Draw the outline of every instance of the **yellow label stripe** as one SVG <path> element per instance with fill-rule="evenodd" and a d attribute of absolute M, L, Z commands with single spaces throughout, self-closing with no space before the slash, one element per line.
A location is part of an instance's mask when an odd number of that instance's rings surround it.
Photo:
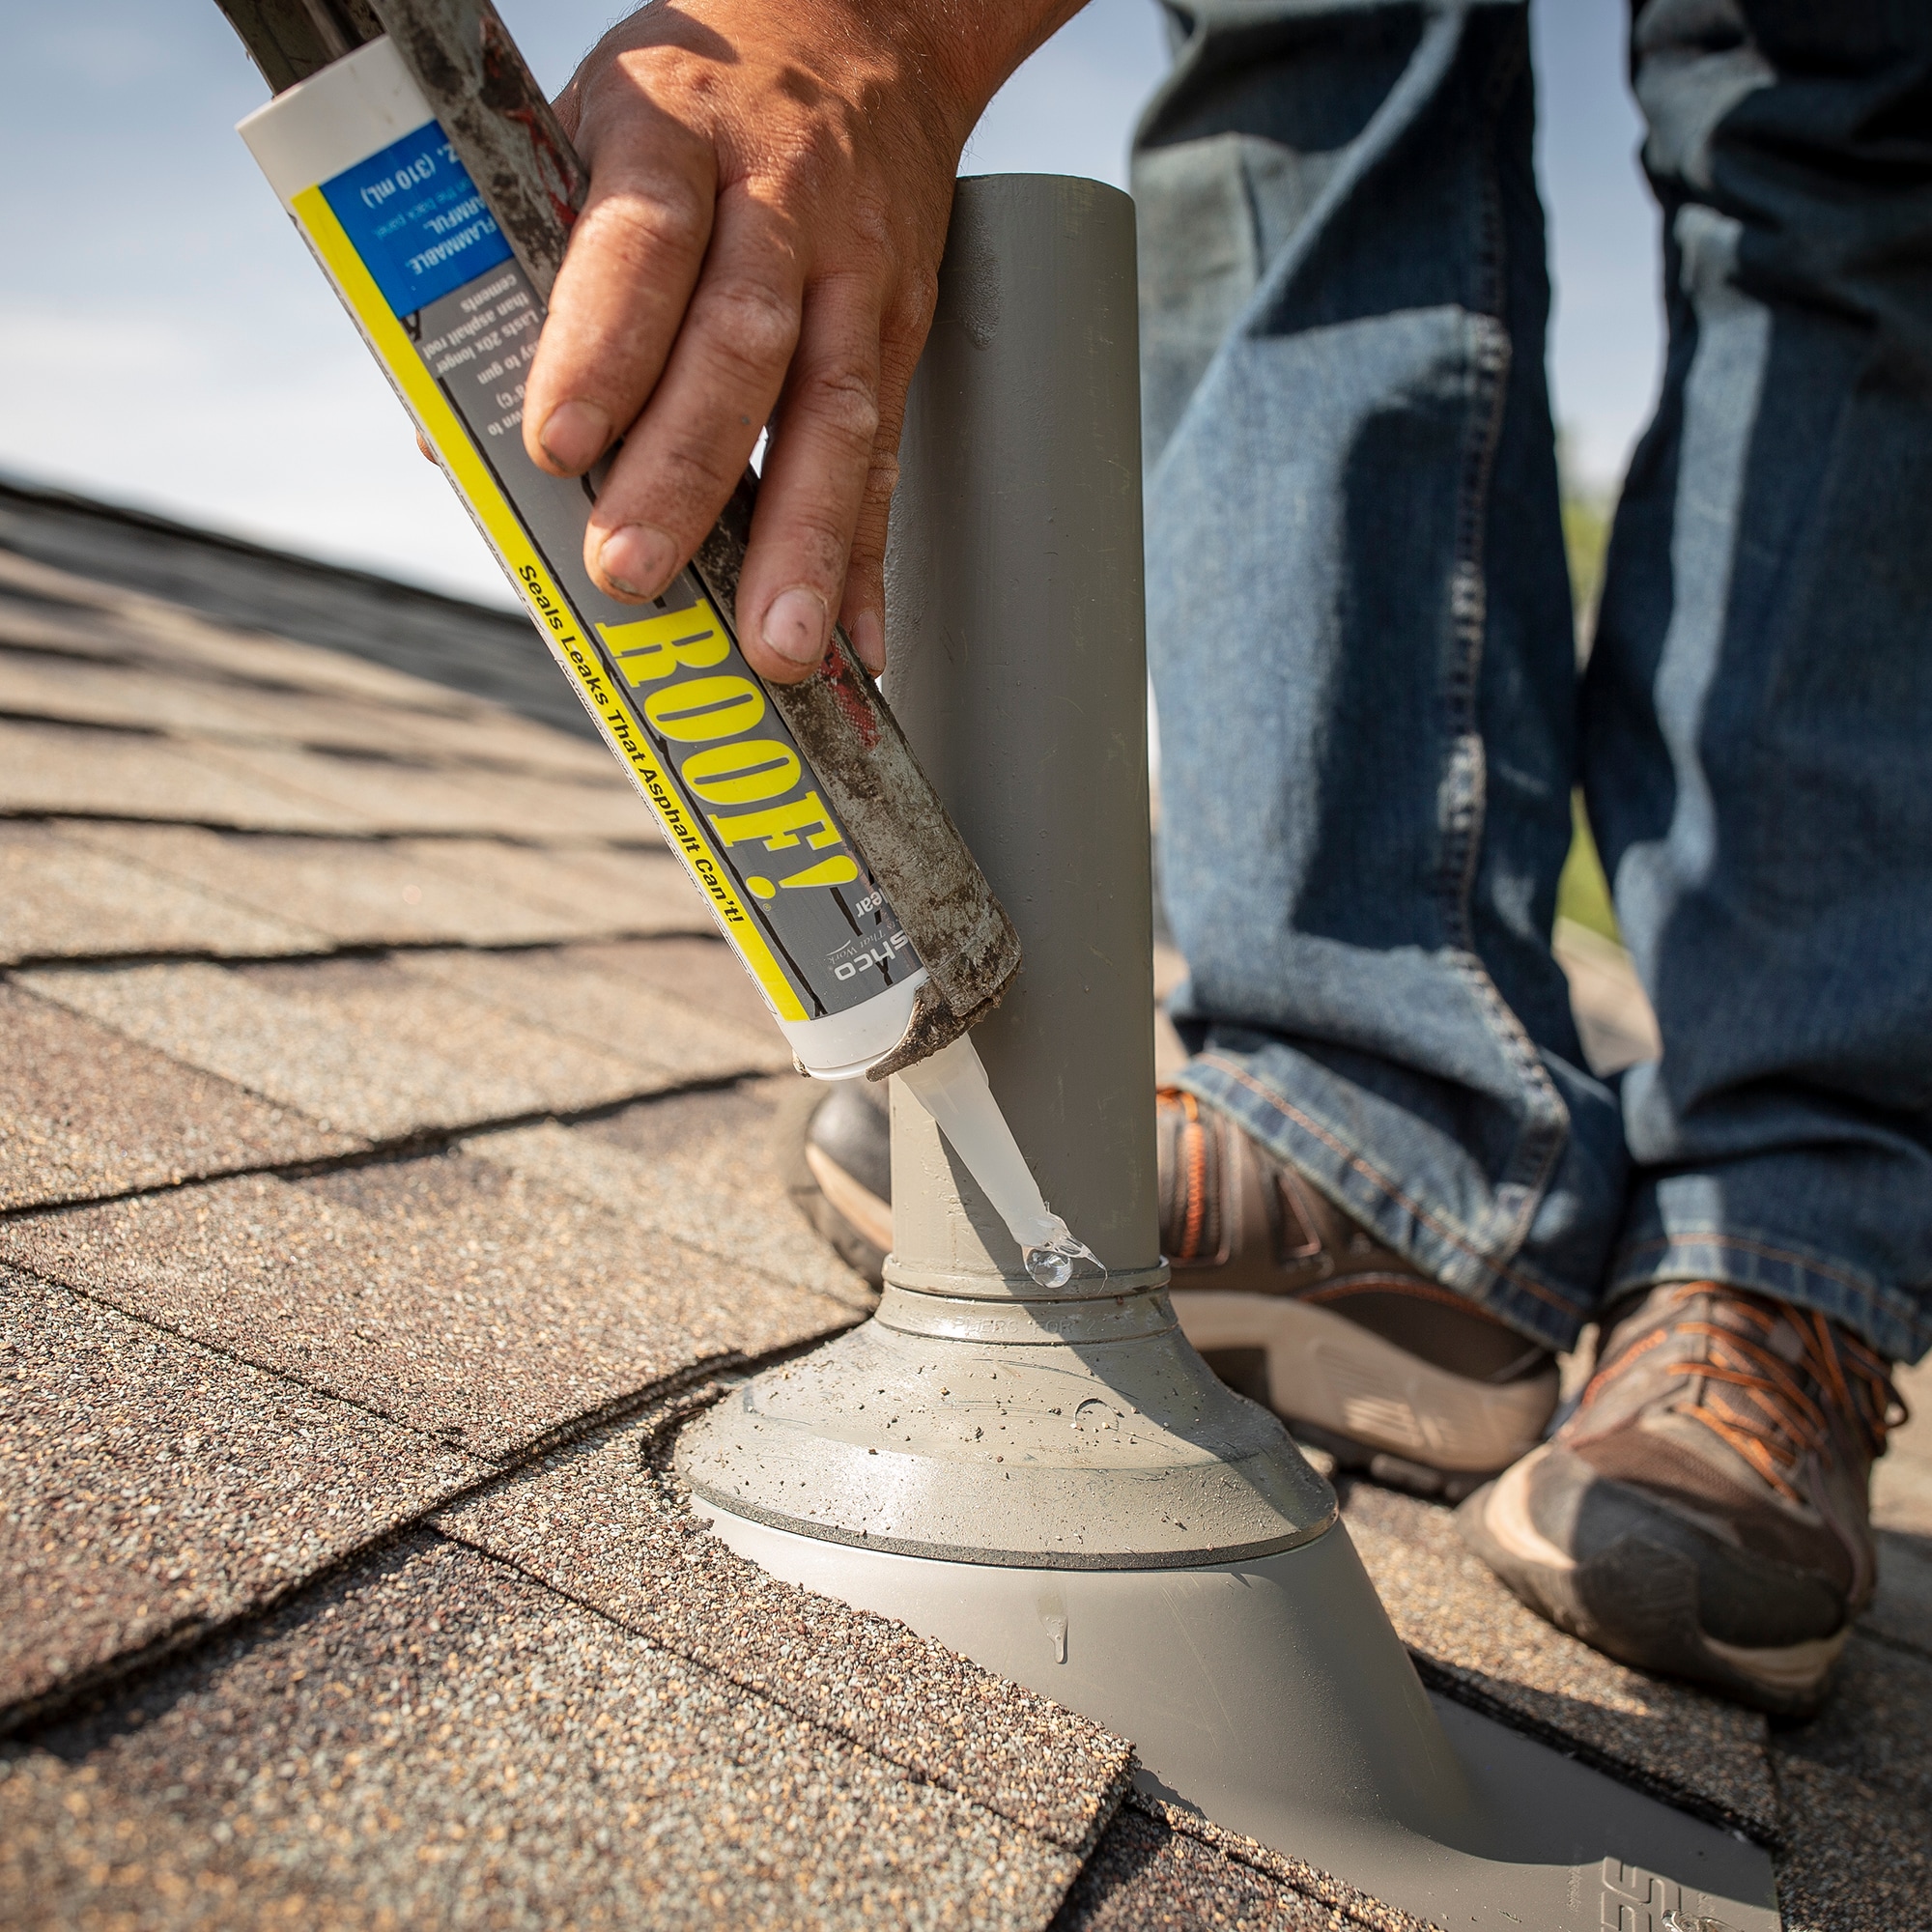
<path fill-rule="evenodd" d="M 559 664 L 581 683 L 610 746 L 625 766 L 717 914 L 721 927 L 781 1017 L 792 1021 L 810 1017 L 750 910 L 739 899 L 726 870 L 661 766 L 647 735 L 579 633 L 575 614 L 493 475 L 340 225 L 319 186 L 295 195 L 292 208 L 362 329 L 515 580 Z M 723 631 L 723 619 L 707 602 L 702 614 Z"/>

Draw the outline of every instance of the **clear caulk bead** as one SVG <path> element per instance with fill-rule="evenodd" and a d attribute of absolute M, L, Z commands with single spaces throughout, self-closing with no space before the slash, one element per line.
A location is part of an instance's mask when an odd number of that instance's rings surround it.
<path fill-rule="evenodd" d="M 1056 1289 L 1066 1284 L 1072 1273 L 1072 1262 L 1070 1258 L 1051 1248 L 1039 1247 L 1028 1250 L 1025 1257 L 1026 1270 L 1035 1283 L 1043 1287 Z"/>

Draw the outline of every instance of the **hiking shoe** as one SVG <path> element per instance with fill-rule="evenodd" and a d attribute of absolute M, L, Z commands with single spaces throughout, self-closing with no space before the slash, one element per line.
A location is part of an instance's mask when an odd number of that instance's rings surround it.
<path fill-rule="evenodd" d="M 1640 1667 L 1702 1681 L 1774 1714 L 1807 1716 L 1817 1709 L 1852 1621 L 1871 1596 L 1877 1560 L 1867 1511 L 1870 1467 L 1904 1411 L 1882 1358 L 1847 1330 L 1818 1313 L 1708 1282 L 1659 1286 L 1606 1317 L 1600 1365 L 1575 1412 L 1549 1442 L 1465 1501 L 1459 1515 L 1465 1540 L 1527 1606 L 1608 1655 Z"/>
<path fill-rule="evenodd" d="M 1276 1411 L 1298 1437 L 1390 1485 L 1457 1500 L 1536 1446 L 1557 1402 L 1558 1377 L 1552 1354 L 1432 1278 L 1388 1247 L 1257 1144 L 1228 1117 L 1179 1089 L 1162 1089 L 1157 1097 L 1161 1243 L 1173 1272 L 1172 1299 L 1183 1331 L 1224 1381 Z"/>

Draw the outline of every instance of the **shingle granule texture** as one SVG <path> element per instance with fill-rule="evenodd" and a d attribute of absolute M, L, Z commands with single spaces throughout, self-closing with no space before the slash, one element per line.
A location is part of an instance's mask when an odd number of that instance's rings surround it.
<path fill-rule="evenodd" d="M 146 735 L 47 724 L 0 722 L 0 814 L 56 814 L 230 825 L 278 831 L 368 830 L 371 824 L 258 773 L 239 771 L 193 744 L 177 745 Z"/>
<path fill-rule="evenodd" d="M 281 838 L 271 835 L 222 834 L 192 827 L 94 825 L 74 827 L 71 839 L 113 849 L 142 866 L 242 905 L 295 918 L 334 946 L 444 943 L 509 945 L 545 942 L 614 929 L 524 902 L 503 885 L 438 865 L 438 841 Z M 258 956 L 304 950 L 294 947 L 258 946 L 247 950 Z"/>
<path fill-rule="evenodd" d="M 608 776 L 581 783 L 529 774 L 412 766 L 391 759 L 290 746 L 194 741 L 195 755 L 205 765 L 308 803 L 326 828 L 342 832 L 453 833 L 533 839 L 596 838 L 644 839 L 656 837 L 649 809 L 611 762 Z"/>
<path fill-rule="evenodd" d="M 487 1122 L 605 1105 L 696 1078 L 724 1079 L 769 1062 L 771 1050 L 691 1012 L 661 1020 L 662 1058 L 649 1058 L 649 1038 L 595 1045 L 584 1030 L 554 1028 L 452 982 L 431 954 L 233 967 L 195 961 L 138 966 L 45 968 L 20 974 L 18 983 L 159 1050 L 337 1128 L 373 1141 L 396 1139 Z M 567 986 L 555 995 L 559 1009 L 570 998 Z"/>
<path fill-rule="evenodd" d="M 1879 1573 L 1876 1596 L 1861 1621 L 1863 1629 L 1917 1651 L 1920 1656 L 1932 1656 L 1932 1538 L 1884 1530 L 1878 1533 Z"/>
<path fill-rule="evenodd" d="M 602 747 L 418 678 L 287 639 L 238 630 L 145 598 L 52 606 L 43 592 L 30 604 L 6 591 L 0 611 L 0 706 L 18 717 L 158 728 L 178 735 L 263 741 L 465 769 L 530 774 L 610 786 L 615 775 Z M 0 555 L 0 570 L 12 570 L 14 559 Z"/>
<path fill-rule="evenodd" d="M 14 647 L 0 652 L 0 707 L 7 715 L 185 736 L 302 742 L 309 740 L 307 707 L 289 704 L 287 692 L 171 667 L 165 669 L 106 661 L 76 661 L 72 656 Z M 356 707 L 365 718 L 371 707 Z"/>
<path fill-rule="evenodd" d="M 487 835 L 514 838 L 654 840 L 657 833 L 648 809 L 612 764 L 608 776 L 570 780 L 519 771 L 412 765 L 346 747 L 328 751 L 222 737 L 174 737 L 65 723 L 0 721 L 0 813 L 57 814 L 199 824 L 263 831 Z"/>
<path fill-rule="evenodd" d="M 753 1029 L 770 1032 L 771 1014 L 750 975 L 741 969 L 715 931 L 701 938 L 667 939 L 648 944 L 616 942 L 589 943 L 574 949 L 574 955 L 591 970 L 627 980 L 638 980 L 724 1018 L 735 1019 Z"/>
<path fill-rule="evenodd" d="M 1932 1927 L 1932 1811 L 1900 1802 L 1890 1790 L 1801 1755 L 1779 1756 L 1778 1778 L 1784 1812 L 1785 1844 L 1776 1875 L 1784 1932 L 1925 1932 Z"/>
<path fill-rule="evenodd" d="M 90 1677 L 125 1654 L 189 1639 L 213 1622 L 237 1615 L 371 1543 L 484 1472 L 480 1464 L 358 1410 L 156 1329 L 66 1291 L 0 1266 L 0 1711 Z"/>
<path fill-rule="evenodd" d="M 156 1931 L 242 1923 L 339 1927 L 778 1926 L 1037 1928 L 1048 1919 L 1079 1865 L 1074 1853 L 939 1785 L 915 1779 L 834 1732 L 660 1648 L 474 1551 L 418 1535 L 273 1615 L 261 1630 L 220 1640 L 95 1715 L 0 1755 L 0 1890 L 14 1924 Z"/>
<path fill-rule="evenodd" d="M 771 1091 L 795 1084 L 796 1075 L 716 1093 L 666 1095 L 569 1128 L 551 1123 L 480 1135 L 464 1143 L 466 1152 L 587 1201 L 623 1202 L 628 1219 L 641 1231 L 666 1234 L 733 1265 L 753 1266 L 868 1310 L 877 1298 L 863 1278 L 845 1266 L 805 1219 L 781 1184 L 776 1131 L 781 1123 Z"/>
<path fill-rule="evenodd" d="M 174 1183 L 191 1176 L 323 1158 L 352 1151 L 361 1145 L 355 1137 L 329 1130 L 14 986 L 0 984 L 0 1209 Z"/>
<path fill-rule="evenodd" d="M 922 1779 L 943 1786 L 1073 1852 L 1086 1851 L 1121 1795 L 1128 1765 L 1128 1747 L 1092 1722 L 984 1670 L 906 1628 L 777 1580 L 717 1542 L 685 1506 L 680 1486 L 662 1469 L 673 1408 L 563 1448 L 433 1518 L 444 1532 L 516 1565 L 660 1646 L 833 1729 Z"/>
<path fill-rule="evenodd" d="M 327 949 L 328 937 L 285 916 L 290 908 L 252 908 L 221 894 L 150 868 L 140 861 L 136 826 L 87 827 L 105 834 L 98 845 L 84 837 L 65 837 L 43 824 L 0 821 L 0 964 L 35 959 L 168 952 L 254 955 L 298 953 Z"/>
<path fill-rule="evenodd" d="M 789 1050 L 747 975 L 720 940 L 663 938 L 617 945 L 585 945 L 526 952 L 439 952 L 412 956 L 411 968 L 458 993 L 607 1053 L 626 1055 L 671 1069 L 685 1079 L 709 1079 L 725 1072 L 785 1070 L 792 1065 Z"/>
<path fill-rule="evenodd" d="M 0 1923 L 76 1927 L 973 1924 L 1066 1927 L 1343 1926 L 1407 1932 L 1410 1921 L 1295 1861 L 1140 1797 L 1120 1810 L 1128 1746 L 900 1628 L 764 1577 L 700 1530 L 666 1463 L 675 1427 L 747 1363 L 847 1327 L 872 1301 L 786 1198 L 810 1089 L 648 812 L 603 749 L 421 679 L 0 554 L 0 1699 L 16 1742 L 0 1766 Z M 1344 1482 L 1351 1527 L 1431 1684 L 1678 1804 L 1774 1839 L 1792 1932 L 1932 1931 L 1932 1431 L 1915 1423 L 1878 1467 L 1881 1582 L 1822 1718 L 1781 1725 L 1605 1661 L 1532 1618 L 1472 1559 L 1435 1507 Z M 1931 1364 L 1899 1374 L 1906 1399 L 1932 1415 Z M 328 583 L 297 572 L 289 609 L 329 599 Z"/>
<path fill-rule="evenodd" d="M 347 696 L 336 705 L 322 699 L 298 737 L 313 748 L 367 751 L 372 745 L 407 761 L 489 772 L 504 771 L 602 787 L 628 782 L 611 766 L 610 754 L 600 742 L 565 733 L 481 700 L 405 675 L 397 680 L 412 688 L 412 702 L 404 705 Z M 429 707 L 453 701 L 457 710 L 441 714 Z M 547 657 L 536 660 L 539 669 L 550 670 Z M 373 719 L 377 732 L 364 738 Z"/>
<path fill-rule="evenodd" d="M 1887 1790 L 1932 1820 L 1932 1631 L 1922 1631 L 1918 1649 L 1877 1639 L 1855 1630 L 1841 1661 L 1833 1698 L 1817 1718 L 1802 1725 L 1778 1725 L 1777 1744 L 1781 1764 L 1799 1758 L 1832 1767 Z"/>
<path fill-rule="evenodd" d="M 1788 1932 L 1816 1926 L 1820 1932 L 1899 1932 L 1932 1927 L 1932 1626 L 1919 1626 L 1915 1645 L 1854 1633 L 1842 1660 L 1832 1702 L 1809 1723 L 1776 1727 L 1776 1774 L 1784 1807 L 1784 1855 L 1778 1871 Z"/>
<path fill-rule="evenodd" d="M 426 1087 L 417 1104 L 424 1124 L 454 1126 L 494 1116 L 599 1106 L 692 1079 L 725 1080 L 754 1067 L 768 1053 L 763 1040 L 742 1039 L 686 1013 L 666 1015 L 654 1031 L 635 1039 L 599 1038 L 593 1015 L 586 1024 L 567 984 L 518 1009 L 495 997 L 487 981 L 469 981 L 463 970 L 471 961 L 495 962 L 501 954 L 433 951 L 393 954 L 384 959 L 260 964 L 233 969 L 254 993 L 279 998 L 360 1039 L 384 1061 L 409 1052 L 442 1062 L 477 1097 L 471 1105 L 461 1083 Z M 569 980 L 571 950 L 507 956 L 554 962 L 558 978 Z M 622 999 L 625 988 L 608 986 L 607 1003 Z M 523 1096 L 519 1105 L 505 1104 L 513 1089 Z"/>
<path fill-rule="evenodd" d="M 280 693 L 284 700 L 319 695 L 446 722 L 508 716 L 508 723 L 523 722 L 462 694 L 364 659 L 208 617 L 160 596 L 116 589 L 0 550 L 0 641 L 118 664 L 155 666 L 176 678 L 200 675 Z"/>
<path fill-rule="evenodd" d="M 1348 1932 L 1359 1927 L 1378 1932 L 1426 1932 L 1424 1923 L 1306 1865 L 1167 1804 L 1133 1793 L 1117 1814 L 1052 1923 L 1051 1932 L 1203 1932 L 1204 1928 L 1227 1928 L 1227 1932 Z"/>
<path fill-rule="evenodd" d="M 442 872 L 515 895 L 523 903 L 550 911 L 570 922 L 573 932 L 712 935 L 716 929 L 707 905 L 679 862 L 659 846 L 615 848 L 584 844 L 535 846 L 471 839 L 396 840 L 394 849 L 434 863 Z"/>
<path fill-rule="evenodd" d="M 147 666 L 101 637 L 92 659 L 76 657 L 70 638 L 40 638 L 54 649 L 33 649 L 34 639 L 1 633 L 0 709 L 12 716 L 166 732 L 171 735 L 287 744 L 428 765 L 534 773 L 570 781 L 609 784 L 612 771 L 601 748 L 478 706 L 463 717 L 428 714 L 412 706 L 308 689 L 296 703 L 287 678 L 238 675 L 198 665 Z"/>
<path fill-rule="evenodd" d="M 1696 1689 L 1622 1666 L 1543 1621 L 1520 1604 L 1463 1542 L 1448 1509 L 1359 1482 L 1340 1484 L 1348 1524 L 1395 1626 L 1430 1682 L 1454 1697 L 1576 1749 L 1603 1768 L 1767 1842 L 1776 1838 L 1776 1799 L 1765 1751 L 1766 1719 Z"/>
<path fill-rule="evenodd" d="M 731 1268 L 659 1236 L 640 1239 L 617 1214 L 522 1179 L 492 1164 L 454 1154 L 355 1167 L 297 1180 L 249 1176 L 182 1191 L 0 1221 L 0 1257 L 136 1315 L 360 1405 L 484 1458 L 510 1457 L 564 1427 L 701 1363 L 767 1353 L 851 1322 L 851 1307 L 752 1270 Z"/>
<path fill-rule="evenodd" d="M 413 1016 L 381 1011 L 379 999 L 364 1001 L 359 1011 L 337 973 L 328 980 L 304 982 L 313 997 L 207 962 L 120 968 L 77 967 L 23 973 L 18 983 L 156 1048 L 334 1127 L 371 1140 L 400 1137 L 455 1122 L 526 1115 L 543 1108 L 537 1088 L 493 1060 L 445 1053 L 416 1026 L 395 1037 L 394 1027 Z M 357 960 L 330 962 L 355 974 L 394 982 L 386 961 Z M 563 1069 L 566 1089 L 577 1092 L 581 1064 Z M 425 986 L 421 1005 L 434 1005 L 434 994 Z"/>

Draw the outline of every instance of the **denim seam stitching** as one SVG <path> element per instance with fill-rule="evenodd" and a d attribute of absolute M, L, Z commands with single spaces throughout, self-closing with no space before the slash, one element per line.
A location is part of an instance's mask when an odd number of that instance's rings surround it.
<path fill-rule="evenodd" d="M 1619 1259 L 1662 1251 L 1686 1241 L 1701 1240 L 1734 1246 L 1768 1259 L 1794 1264 L 1838 1281 L 1851 1288 L 1864 1288 L 1872 1285 L 1842 1267 L 1716 1228 L 1694 1227 L 1677 1230 L 1668 1235 L 1624 1243 L 1619 1251 Z"/>
<path fill-rule="evenodd" d="M 1451 779 L 1468 777 L 1451 791 L 1438 893 L 1453 941 L 1452 962 L 1473 994 L 1506 1058 L 1548 1123 L 1526 1122 L 1499 1181 L 1523 1188 L 1521 1205 L 1513 1216 L 1495 1216 L 1494 1247 L 1513 1256 L 1521 1247 L 1568 1137 L 1569 1112 L 1522 1026 L 1499 992 L 1476 950 L 1469 914 L 1486 819 L 1487 783 L 1486 750 L 1478 727 L 1477 701 L 1487 627 L 1485 530 L 1493 460 L 1501 430 L 1513 347 L 1501 321 L 1505 270 L 1501 195 L 1490 141 L 1485 139 L 1477 301 L 1472 327 L 1475 353 L 1469 425 L 1459 481 L 1451 593 L 1451 638 L 1456 646 L 1445 690 Z M 1483 89 L 1481 112 L 1490 132 L 1522 69 L 1524 42 L 1513 36 Z"/>
<path fill-rule="evenodd" d="M 1857 1274 L 1844 1267 L 1744 1236 L 1711 1228 L 1686 1228 L 1665 1236 L 1624 1243 L 1618 1250 L 1615 1263 L 1616 1269 L 1650 1252 L 1662 1253 L 1677 1245 L 1699 1241 L 1732 1248 L 1764 1259 L 1779 1262 L 1835 1282 L 1861 1298 L 1883 1301 L 1896 1294 L 1881 1282 Z"/>
<path fill-rule="evenodd" d="M 1716 1230 L 1690 1228 L 1670 1236 L 1625 1243 L 1618 1249 L 1607 1276 L 1605 1297 L 1613 1297 L 1622 1288 L 1653 1285 L 1658 1278 L 1641 1269 L 1639 1258 L 1650 1252 L 1662 1253 L 1674 1246 L 1700 1241 L 1790 1266 L 1794 1271 L 1837 1286 L 1866 1320 L 1896 1324 L 1906 1336 L 1928 1333 L 1927 1319 L 1911 1297 L 1880 1282 L 1861 1279 L 1838 1266 L 1744 1236 Z M 1752 1293 L 1775 1293 L 1773 1290 L 1747 1282 L 1727 1284 Z"/>
<path fill-rule="evenodd" d="M 1198 1057 L 1200 1061 L 1216 1066 L 1335 1151 L 1386 1196 L 1429 1229 L 1501 1280 L 1523 1291 L 1568 1317 L 1576 1317 L 1578 1310 L 1556 1293 L 1496 1260 L 1474 1243 L 1474 1238 L 1456 1230 L 1406 1194 L 1397 1182 L 1326 1127 L 1236 1065 L 1210 1051 Z"/>

